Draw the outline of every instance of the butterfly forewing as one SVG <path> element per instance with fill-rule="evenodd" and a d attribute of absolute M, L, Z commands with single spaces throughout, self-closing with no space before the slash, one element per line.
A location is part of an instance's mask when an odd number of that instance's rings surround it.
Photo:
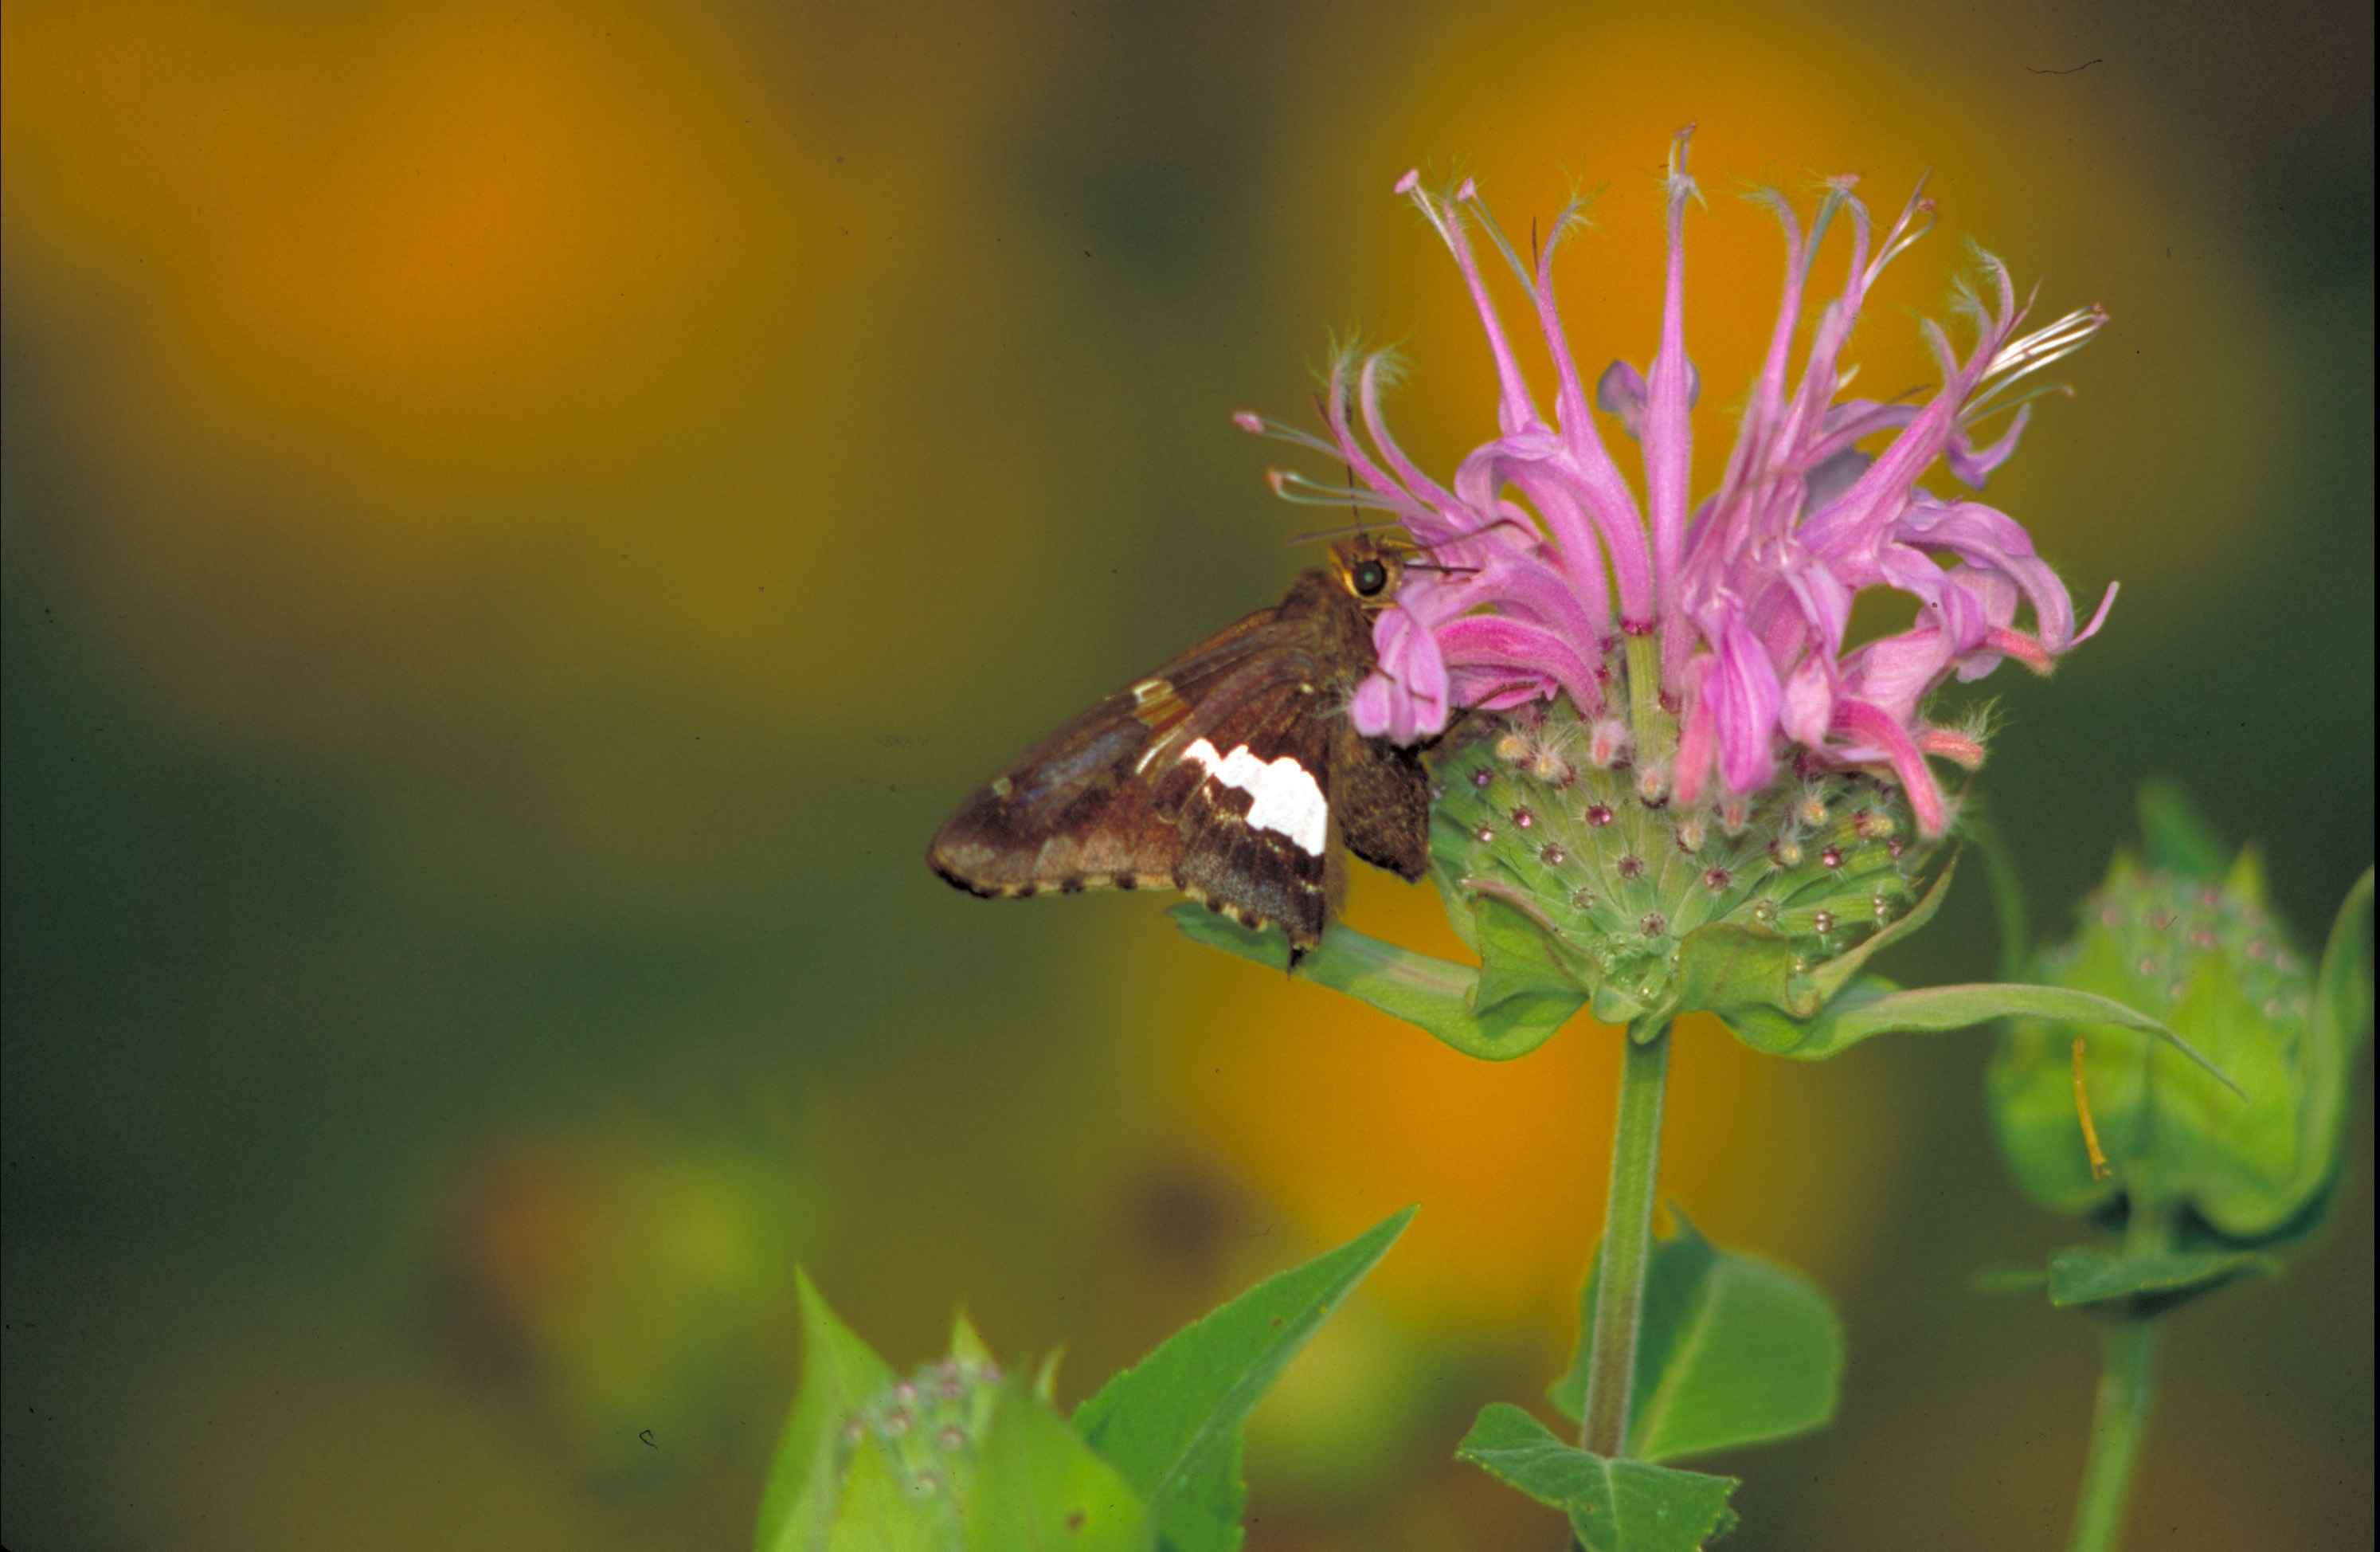
<path fill-rule="evenodd" d="M 1340 581 L 1318 570 L 1304 573 L 1279 606 L 1249 616 L 1111 696 L 1051 734 L 966 801 L 934 837 L 928 861 L 947 881 L 978 895 L 1005 898 L 1099 887 L 1175 886 L 1245 924 L 1282 926 L 1296 954 L 1317 943 L 1339 896 L 1341 836 L 1361 856 L 1413 880 L 1427 868 L 1427 779 L 1413 752 L 1363 739 L 1346 717 L 1346 697 L 1373 665 L 1369 615 Z"/>
<path fill-rule="evenodd" d="M 1163 813 L 1155 804 L 1160 784 L 1200 707 L 1209 720 L 1272 677 L 1263 666 L 1279 629 L 1274 609 L 1252 614 L 1101 702 L 1052 733 L 967 800 L 937 834 L 928 854 L 930 865 L 950 882 L 978 895 L 1003 897 L 1096 887 L 1172 886 L 1185 838 L 1176 821 L 1180 794 Z"/>

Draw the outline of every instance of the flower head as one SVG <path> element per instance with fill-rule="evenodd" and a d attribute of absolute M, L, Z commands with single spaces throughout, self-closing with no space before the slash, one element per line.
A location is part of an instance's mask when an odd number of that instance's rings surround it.
<path fill-rule="evenodd" d="M 2116 588 L 2079 631 L 2069 593 L 2013 518 L 1976 501 L 1939 497 L 1916 483 L 1939 460 L 1972 488 L 2012 453 L 2041 386 L 2033 374 L 2082 345 L 2107 320 L 2095 306 L 2034 330 L 1999 261 L 1981 254 L 1982 287 L 1960 294 L 1976 337 L 1962 355 L 1928 322 L 1941 384 L 1925 397 L 1845 399 L 1844 346 L 1879 275 L 1934 223 L 1921 186 L 1880 239 L 1849 177 L 1830 181 L 1805 232 L 1781 194 L 1761 194 L 1784 228 L 1787 264 L 1778 316 L 1717 490 L 1692 504 L 1692 408 L 1700 386 L 1683 344 L 1684 215 L 1697 188 L 1686 169 L 1687 130 L 1673 142 L 1667 177 L 1667 272 L 1658 348 L 1647 371 L 1616 361 L 1589 387 L 1572 353 L 1555 299 L 1551 263 L 1574 209 L 1526 266 L 1468 182 L 1436 197 L 1410 172 L 1398 184 L 1447 245 L 1476 307 L 1498 373 L 1498 431 L 1440 483 L 1405 457 L 1380 414 L 1390 367 L 1382 354 L 1335 360 L 1323 399 L 1328 442 L 1246 415 L 1245 425 L 1340 458 L 1363 488 L 1358 501 L 1403 529 L 1437 569 L 1415 573 L 1375 627 L 1378 666 L 1351 706 L 1360 731 L 1410 744 L 1437 735 L 1460 707 L 1508 708 L 1564 693 L 1587 721 L 1622 716 L 1645 797 L 1721 809 L 1770 787 L 1790 757 L 1799 777 L 1842 766 L 1889 770 L 1925 837 L 1945 830 L 1949 807 L 1926 762 L 1981 763 L 1980 739 L 1925 720 L 1925 698 L 1949 678 L 1978 679 L 2009 656 L 2039 673 L 2097 629 Z M 1517 275 L 1555 371 L 1552 418 L 1541 414 L 1483 274 L 1473 233 L 1484 236 Z M 1799 321 L 1820 239 L 1838 220 L 1850 226 L 1850 263 L 1795 361 Z M 1853 597 L 1877 585 L 1911 595 L 1918 616 L 1907 630 L 1854 646 L 1845 641 Z M 1596 423 L 1599 409 L 1640 446 L 1643 499 L 1621 471 Z M 1281 494 L 1318 499 L 1327 487 L 1285 475 Z M 1989 444 L 1975 434 L 2001 413 L 2010 417 Z"/>

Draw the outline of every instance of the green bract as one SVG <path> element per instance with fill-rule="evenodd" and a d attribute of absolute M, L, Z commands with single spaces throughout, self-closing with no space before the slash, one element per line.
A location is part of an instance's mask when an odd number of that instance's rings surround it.
<path fill-rule="evenodd" d="M 2146 857 L 2118 856 L 2103 886 L 2083 902 L 2077 935 L 2036 959 L 2041 980 L 2140 1008 L 2173 1028 L 2239 1083 L 2237 1095 L 2137 1033 L 2103 1024 L 2019 1019 L 2007 1029 L 1988 1078 L 1988 1108 L 2000 1148 L 2022 1188 L 2043 1206 L 2077 1216 L 2114 1210 L 2161 1227 L 2130 1239 L 2119 1261 L 2142 1273 L 2131 1280 L 2102 1253 L 2069 1253 L 2061 1303 L 2182 1289 L 2275 1265 L 2253 1251 L 2284 1245 L 2315 1228 L 2327 1207 L 2340 1170 L 2353 1069 L 2371 1023 L 2365 948 L 2374 877 L 2368 869 L 2343 902 L 2318 968 L 2305 959 L 2266 904 L 2260 862 L 2252 849 L 2226 863 L 2224 849 L 2168 788 L 2145 792 Z M 2081 1082 L 2107 1168 L 2095 1179 L 2078 1109 L 2073 1041 L 2082 1037 Z"/>
<path fill-rule="evenodd" d="M 1840 773 L 1774 788 L 1732 815 L 1645 800 L 1625 766 L 1601 770 L 1581 757 L 1582 729 L 1560 714 L 1536 724 L 1487 722 L 1438 758 L 1431 836 L 1433 869 L 1457 930 L 1484 960 L 1479 1007 L 1513 997 L 1587 1005 L 1607 1024 L 1660 1024 L 1690 1008 L 1814 1008 L 1826 970 L 1912 913 L 1933 849 L 1911 844 L 1914 827 L 1894 788 Z"/>
<path fill-rule="evenodd" d="M 1864 970 L 1871 958 L 1930 921 L 1953 874 L 1937 849 L 1920 841 L 1899 788 L 1862 774 L 1834 772 L 1780 784 L 1739 807 L 1678 811 L 1660 796 L 1643 797 L 1628 764 L 1596 765 L 1586 732 L 1561 702 L 1539 716 L 1474 715 L 1433 754 L 1432 867 L 1455 927 L 1482 961 L 1477 968 L 1450 963 L 1334 926 L 1296 969 L 1300 976 L 1361 998 L 1474 1057 L 1501 1061 L 1531 1052 L 1582 1009 L 1649 1040 L 1683 1012 L 1713 1012 L 1743 1042 L 1772 1055 L 1822 1060 L 1876 1034 L 1952 1030 L 2018 1013 L 2106 1020 L 2172 1039 L 2155 1021 L 2096 995 L 2054 987 L 1981 984 L 1906 990 Z M 1253 934 L 1193 906 L 1172 913 L 1189 936 L 1278 966 L 1287 951 L 1279 933 Z"/>

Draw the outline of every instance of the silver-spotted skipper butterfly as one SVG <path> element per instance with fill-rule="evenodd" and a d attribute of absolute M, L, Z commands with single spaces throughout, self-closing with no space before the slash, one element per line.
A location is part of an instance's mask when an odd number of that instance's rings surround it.
<path fill-rule="evenodd" d="M 1098 888 L 1173 887 L 1247 927 L 1281 926 L 1294 960 L 1316 945 L 1343 890 L 1339 846 L 1412 882 L 1427 869 L 1429 781 L 1415 752 L 1360 736 L 1346 711 L 1353 690 L 1375 666 L 1371 617 L 1394 598 L 1406 563 L 1401 554 L 1363 534 L 1332 547 L 1330 567 L 1304 571 L 1278 605 L 1253 613 L 1107 698 L 1047 738 L 961 806 L 932 839 L 927 862 L 946 881 L 978 897 L 1005 898 Z"/>

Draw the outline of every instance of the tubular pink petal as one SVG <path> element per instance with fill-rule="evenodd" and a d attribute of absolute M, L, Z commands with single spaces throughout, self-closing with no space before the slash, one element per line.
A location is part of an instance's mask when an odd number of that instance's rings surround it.
<path fill-rule="evenodd" d="M 1367 738 L 1384 739 L 1399 744 L 1410 745 L 1424 736 L 1410 709 L 1411 698 L 1377 672 L 1361 682 L 1350 701 L 1350 719 L 1359 733 Z"/>
<path fill-rule="evenodd" d="M 1717 504 L 1725 508 L 1747 477 L 1755 464 L 1766 458 L 1767 438 L 1785 413 L 1784 394 L 1791 339 L 1797 326 L 1804 274 L 1801 235 L 1790 203 L 1774 189 L 1763 189 L 1755 198 L 1768 205 L 1783 227 L 1787 252 L 1785 284 L 1763 365 L 1743 414 Z"/>
<path fill-rule="evenodd" d="M 2055 670 L 2056 659 L 2034 636 L 2008 628 L 1994 628 L 1984 636 L 1984 644 L 1995 653 L 2012 659 L 2037 675 L 2046 677 Z"/>
<path fill-rule="evenodd" d="M 1585 463 L 1598 458 L 1609 464 L 1588 411 L 1588 402 L 1575 361 L 1569 349 L 1555 298 L 1552 280 L 1552 262 L 1558 238 L 1569 220 L 1568 212 L 1556 221 L 1554 232 L 1540 251 L 1535 298 L 1541 331 L 1557 373 L 1557 417 L 1564 433 L 1572 441 L 1573 455 Z"/>
<path fill-rule="evenodd" d="M 1560 689 L 1550 678 L 1534 671 L 1499 666 L 1464 665 L 1451 669 L 1451 692 L 1457 703 L 1492 711 L 1550 700 Z"/>
<path fill-rule="evenodd" d="M 1357 397 L 1366 433 L 1385 461 L 1408 489 L 1441 514 L 1452 514 L 1460 507 L 1454 497 L 1409 459 L 1389 433 L 1380 407 L 1381 364 L 1386 356 L 1382 351 L 1366 356 L 1357 376 Z M 1334 423 L 1334 430 L 1344 425 L 1343 410 Z"/>
<path fill-rule="evenodd" d="M 1660 342 L 1647 382 L 1643 442 L 1647 503 L 1651 523 L 1657 605 L 1661 617 L 1664 683 L 1682 670 L 1690 642 L 1687 624 L 1678 607 L 1678 576 L 1684 535 L 1692 453 L 1687 361 L 1683 339 L 1684 266 L 1682 227 L 1685 202 L 1695 188 L 1685 167 L 1692 125 L 1680 131 L 1673 142 L 1668 179 L 1667 253 Z"/>
<path fill-rule="evenodd" d="M 1355 438 L 1347 419 L 1344 359 L 1334 359 L 1323 403 L 1325 419 L 1338 456 L 1361 482 L 1394 506 L 1411 532 L 1426 544 L 1457 529 L 1451 520 L 1424 504 L 1377 465 Z"/>
<path fill-rule="evenodd" d="M 1574 360 L 1568 348 L 1554 297 L 1550 267 L 1553 245 L 1549 241 L 1542 252 L 1536 297 L 1541 329 L 1557 370 L 1559 433 L 1570 456 L 1561 474 L 1594 525 L 1609 556 L 1622 617 L 1649 621 L 1657 606 L 1643 520 L 1633 494 L 1598 437 Z M 1567 559 L 1571 547 L 1593 543 L 1585 536 L 1556 529 L 1556 538 Z M 1573 572 L 1583 588 L 1589 584 L 1583 570 Z"/>
<path fill-rule="evenodd" d="M 1671 773 L 1671 793 L 1681 808 L 1699 803 L 1710 775 L 1718 740 L 1718 715 L 1711 689 L 1711 657 L 1696 655 L 1681 674 L 1681 690 L 1684 707 Z"/>
<path fill-rule="evenodd" d="M 2119 581 L 2111 580 L 2105 592 L 2100 603 L 2087 625 L 2069 642 L 2070 648 L 2079 646 L 2098 633 L 2118 596 L 2120 585 Z"/>
<path fill-rule="evenodd" d="M 1870 642 L 1849 655 L 1841 666 L 1835 705 L 1837 715 L 1845 697 L 1854 697 L 1907 720 L 1913 720 L 1918 703 L 1942 680 L 1955 655 L 1940 631 L 1925 627 Z"/>
<path fill-rule="evenodd" d="M 1921 833 L 1928 838 L 1939 837 L 1947 826 L 1947 812 L 1942 794 L 1913 739 L 1901 723 L 1876 706 L 1856 700 L 1842 700 L 1835 707 L 1834 725 L 1882 751 L 1903 788 Z"/>
<path fill-rule="evenodd" d="M 1487 573 L 1479 579 L 1487 594 L 1512 598 L 1545 622 L 1563 629 L 1572 640 L 1584 642 L 1600 640 L 1610 631 L 1609 593 L 1594 534 L 1561 483 L 1548 474 L 1514 475 L 1515 482 L 1544 516 L 1557 541 L 1552 546 L 1559 571 L 1534 556 L 1524 560 L 1507 550 L 1484 559 Z"/>
<path fill-rule="evenodd" d="M 1575 706 L 1589 714 L 1602 706 L 1601 691 L 1592 669 L 1555 631 L 1517 619 L 1489 615 L 1471 615 L 1449 622 L 1438 630 L 1438 643 L 1449 665 L 1520 669 L 1551 678 L 1570 694 Z"/>
<path fill-rule="evenodd" d="M 1925 187 L 1930 177 L 1930 170 L 1921 174 L 1901 211 L 1878 249 L 1875 259 L 1860 275 L 1860 290 L 1871 289 L 1876 279 L 1894 258 L 1930 232 L 1936 213 L 1934 202 L 1924 194 Z"/>
<path fill-rule="evenodd" d="M 1972 489 L 1983 489 L 1991 471 L 2011 457 L 2029 421 L 2031 405 L 2021 406 L 1999 439 L 1986 447 L 1975 448 L 1961 431 L 1952 434 L 1946 457 L 1954 475 Z"/>
<path fill-rule="evenodd" d="M 1500 428 L 1509 435 L 1539 423 L 1529 392 L 1456 213 L 1451 209 L 1443 212 L 1415 182 L 1399 188 L 1421 207 L 1453 256 L 1469 290 L 1494 359 L 1501 391 L 1499 413 Z"/>
<path fill-rule="evenodd" d="M 2062 652 L 2070 645 L 2073 625 L 2071 598 L 2053 569 L 2038 558 L 2023 528 L 2002 512 L 1976 502 L 1940 503 L 1920 492 L 1892 526 L 1892 535 L 1932 553 L 1955 555 L 1980 575 L 1998 575 L 2018 587 L 2034 608 L 2038 636 L 2051 654 Z"/>
<path fill-rule="evenodd" d="M 1980 769 L 1985 759 L 1985 751 L 1981 741 L 1966 734 L 1941 728 L 1926 728 L 1919 734 L 1916 742 L 1922 752 L 1927 756 L 1947 759 L 1969 771 Z"/>
<path fill-rule="evenodd" d="M 1814 652 L 1806 655 L 1787 678 L 1780 704 L 1779 720 L 1782 732 L 1795 742 L 1813 749 L 1822 746 L 1831 723 L 1835 691 L 1832 654 Z"/>
<path fill-rule="evenodd" d="M 1773 777 L 1775 769 L 1773 740 L 1784 694 L 1774 666 L 1764 647 L 1738 617 L 1728 621 L 1722 631 L 1713 667 L 1706 674 L 1699 699 L 1710 707 L 1718 735 L 1721 774 L 1729 788 L 1739 793 L 1759 790 Z"/>

